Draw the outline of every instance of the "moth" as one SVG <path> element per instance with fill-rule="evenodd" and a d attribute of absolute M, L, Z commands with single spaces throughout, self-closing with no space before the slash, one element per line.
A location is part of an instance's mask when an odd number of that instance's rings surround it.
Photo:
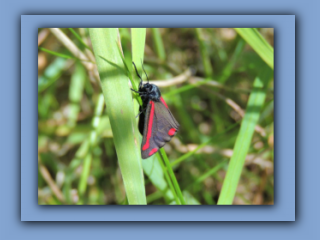
<path fill-rule="evenodd" d="M 141 146 L 141 155 L 143 159 L 148 158 L 154 154 L 159 151 L 159 149 L 172 139 L 172 137 L 176 135 L 179 129 L 179 124 L 174 117 L 161 95 L 159 88 L 154 84 L 150 84 L 148 77 L 142 64 L 143 71 L 145 72 L 148 82 L 144 84 L 142 79 L 137 70 L 135 63 L 133 62 L 135 69 L 136 73 L 140 80 L 139 87 L 138 91 L 131 89 L 133 91 L 139 94 L 142 100 L 143 105 L 139 107 L 139 115 L 140 115 L 138 127 L 141 134 L 143 136 Z"/>

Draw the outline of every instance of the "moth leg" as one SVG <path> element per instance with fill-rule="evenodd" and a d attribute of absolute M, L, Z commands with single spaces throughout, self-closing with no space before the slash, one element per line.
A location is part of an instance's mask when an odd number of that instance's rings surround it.
<path fill-rule="evenodd" d="M 140 94 L 141 92 L 135 90 L 131 88 L 130 88 L 132 91 Z"/>
<path fill-rule="evenodd" d="M 140 92 L 135 90 L 131 88 L 132 91 L 139 94 L 140 95 L 147 95 L 147 93 L 145 92 Z"/>
<path fill-rule="evenodd" d="M 146 109 L 146 108 L 142 110 L 141 110 L 137 116 L 136 117 L 136 118 L 140 116 Z"/>

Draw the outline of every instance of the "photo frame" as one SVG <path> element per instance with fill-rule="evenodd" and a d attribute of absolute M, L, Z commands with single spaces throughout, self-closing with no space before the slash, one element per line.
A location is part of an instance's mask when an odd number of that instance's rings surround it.
<path fill-rule="evenodd" d="M 295 17 L 291 15 L 278 15 L 274 16 L 268 15 L 255 16 L 239 15 L 194 15 L 190 16 L 184 15 L 152 16 L 140 15 L 128 16 L 113 15 L 105 16 L 71 16 L 65 15 L 59 16 L 23 15 L 21 19 L 21 221 L 28 221 L 295 221 L 295 189 L 293 184 L 295 180 L 295 155 L 293 150 L 295 145 L 294 137 L 284 141 L 283 136 L 294 135 L 295 131 L 294 109 L 295 97 L 295 41 Z M 275 140 L 276 144 L 275 153 L 275 205 L 271 206 L 80 206 L 37 206 L 36 182 L 37 170 L 36 152 L 37 146 L 36 134 L 37 130 L 37 84 L 33 85 L 32 79 L 36 79 L 33 63 L 29 58 L 36 52 L 34 48 L 35 32 L 40 27 L 61 27 L 65 25 L 79 27 L 122 27 L 130 25 L 130 27 L 271 27 L 275 29 L 275 61 L 276 65 L 275 76 Z M 31 135 L 35 140 L 30 141 Z M 176 26 L 169 26 L 172 22 Z M 111 26 L 103 23 L 112 23 Z M 277 158 L 283 160 L 278 162 Z"/>

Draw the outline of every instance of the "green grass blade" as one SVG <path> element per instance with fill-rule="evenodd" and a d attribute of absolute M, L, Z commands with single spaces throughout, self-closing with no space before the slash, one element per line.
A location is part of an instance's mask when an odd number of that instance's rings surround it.
<path fill-rule="evenodd" d="M 219 77 L 217 81 L 220 83 L 224 84 L 226 82 L 233 72 L 234 71 L 232 71 L 238 59 L 241 55 L 245 46 L 245 42 L 243 39 L 239 38 L 239 40 L 237 44 L 234 52 L 231 58 L 227 63 L 225 67 L 222 71 L 222 73 L 220 77 Z"/>
<path fill-rule="evenodd" d="M 81 59 L 77 59 L 76 57 L 70 55 L 64 54 L 57 52 L 52 51 L 42 47 L 37 48 L 42 51 L 50 54 L 54 56 L 60 57 L 68 59 L 80 60 Z"/>
<path fill-rule="evenodd" d="M 183 195 L 187 205 L 200 205 L 199 201 L 197 199 L 193 197 L 189 191 L 183 191 Z"/>
<path fill-rule="evenodd" d="M 167 202 L 171 202 L 174 198 L 178 200 L 178 196 L 175 194 L 173 186 L 170 185 L 171 182 L 169 177 L 166 171 L 161 158 L 159 159 L 158 155 L 153 155 L 152 157 L 148 158 L 148 160 L 142 162 L 144 171 L 152 183 L 161 193 L 161 197 L 163 196 L 166 200 Z"/>
<path fill-rule="evenodd" d="M 79 195 L 81 198 L 81 200 L 77 203 L 79 204 L 83 204 L 83 203 L 82 199 L 87 187 L 87 180 L 89 176 L 91 163 L 92 161 L 92 155 L 89 151 L 84 160 L 83 166 L 83 169 L 81 175 L 79 183 L 78 192 L 79 190 Z"/>
<path fill-rule="evenodd" d="M 211 81 L 211 79 L 204 79 L 206 80 L 199 81 L 194 84 L 191 84 L 183 86 L 179 88 L 174 89 L 164 94 L 164 96 L 168 97 L 174 95 L 179 94 L 177 93 L 182 93 L 182 92 L 190 90 L 197 87 L 205 84 Z"/>
<path fill-rule="evenodd" d="M 139 134 L 137 128 L 131 93 L 128 83 L 128 77 L 120 55 L 117 48 L 117 42 L 120 41 L 118 29 L 114 28 L 104 29 L 99 29 L 95 28 L 89 30 L 100 78 L 102 89 L 113 134 L 113 138 L 121 171 L 125 189 L 129 204 L 146 204 L 146 200 L 144 182 L 140 152 Z"/>
<path fill-rule="evenodd" d="M 172 193 L 175 200 L 176 204 L 181 204 L 180 200 L 179 202 L 179 197 L 176 192 L 175 187 L 174 187 L 168 172 L 166 168 L 163 160 L 160 154 L 156 154 L 156 156 L 161 167 L 161 171 L 163 174 L 166 180 L 166 184 L 167 184 L 170 190 L 170 192 L 168 194 Z"/>
<path fill-rule="evenodd" d="M 206 44 L 202 35 L 202 33 L 203 29 L 200 28 L 196 28 L 195 31 L 196 31 L 196 35 L 199 45 L 199 47 L 203 64 L 205 75 L 206 78 L 212 78 L 213 76 L 213 69 L 210 60 L 210 58 Z"/>
<path fill-rule="evenodd" d="M 159 199 L 163 197 L 163 193 L 161 191 L 157 191 L 153 193 L 148 195 L 147 198 L 147 200 L 148 204 L 154 202 L 154 201 Z"/>
<path fill-rule="evenodd" d="M 201 183 L 202 182 L 210 176 L 217 172 L 219 170 L 226 165 L 227 165 L 227 161 L 225 160 L 223 161 L 205 173 L 196 179 L 193 184 Z"/>
<path fill-rule="evenodd" d="M 122 53 L 121 47 L 119 44 L 117 45 L 119 54 L 125 67 L 126 72 L 130 80 L 132 87 L 132 89 L 136 90 L 137 92 L 138 90 L 138 88 L 135 82 L 133 76 L 132 78 L 132 74 L 129 69 L 133 69 L 128 66 Z M 138 94 L 135 95 L 137 100 L 140 106 L 141 104 L 142 106 L 142 101 Z M 131 60 L 130 63 L 131 64 L 132 64 Z"/>
<path fill-rule="evenodd" d="M 173 166 L 185 160 L 189 157 L 196 153 L 198 150 L 206 146 L 211 142 L 217 138 L 218 137 L 224 134 L 235 127 L 240 123 L 238 122 L 230 126 L 224 131 L 223 132 L 216 135 L 211 138 L 205 142 L 201 144 L 196 148 L 194 150 L 190 151 L 183 155 L 175 161 L 171 162 L 171 166 Z"/>
<path fill-rule="evenodd" d="M 165 152 L 163 148 L 160 148 L 159 152 L 156 154 L 160 154 L 160 155 L 166 166 L 171 179 L 176 192 L 179 198 L 181 204 L 183 205 L 187 204 L 186 203 L 183 196 L 179 185 L 177 181 L 171 166 L 170 163 L 169 159 L 167 157 Z"/>
<path fill-rule="evenodd" d="M 235 28 L 236 31 L 256 52 L 268 65 L 271 69 L 274 69 L 274 50 L 272 46 L 268 43 L 258 31 L 257 29 L 253 28 Z"/>
<path fill-rule="evenodd" d="M 246 155 L 247 155 L 251 142 L 255 127 L 258 121 L 260 116 L 260 112 L 263 106 L 266 96 L 266 89 L 268 81 L 272 78 L 272 71 L 266 65 L 264 70 L 263 69 L 259 75 L 255 80 L 253 85 L 253 89 L 248 101 L 246 112 L 242 121 L 240 129 L 235 144 L 232 157 L 229 164 L 226 176 L 224 180 L 221 192 L 219 197 L 218 204 L 222 205 L 225 204 L 232 204 L 233 200 L 240 177 L 244 164 Z"/>
<path fill-rule="evenodd" d="M 146 34 L 146 29 L 144 28 L 133 28 L 131 29 L 132 45 L 132 61 L 136 64 L 137 70 L 138 68 L 139 73 L 141 73 L 143 60 L 144 60 L 144 53 Z M 136 82 L 139 83 L 140 81 L 136 75 Z M 141 76 L 142 78 L 142 74 L 140 74 Z"/>
<path fill-rule="evenodd" d="M 97 136 L 97 132 L 99 124 L 100 124 L 101 116 L 103 112 L 104 103 L 104 99 L 102 94 L 100 94 L 98 98 L 98 100 L 96 104 L 94 116 L 92 120 L 92 129 L 89 136 L 89 145 L 86 153 L 86 157 L 84 158 L 83 169 L 80 177 L 79 188 L 78 186 L 79 192 L 81 199 L 80 203 L 81 201 L 83 204 L 83 196 L 86 190 L 87 186 L 87 180 L 89 176 L 92 160 L 92 152 L 91 154 L 92 149 L 96 144 Z M 79 64 L 79 66 L 81 66 L 82 67 L 83 66 Z"/>
<path fill-rule="evenodd" d="M 76 124 L 79 112 L 80 112 L 80 101 L 82 97 L 86 78 L 86 71 L 82 64 L 81 65 L 78 61 L 76 64 L 75 70 L 71 78 L 69 90 L 69 94 L 70 106 L 69 104 L 70 109 L 68 119 L 68 125 L 73 128 Z"/>
<path fill-rule="evenodd" d="M 79 41 L 85 48 L 91 51 L 91 50 L 83 40 L 81 36 L 72 28 L 69 28 L 69 29 L 72 33 Z"/>
<path fill-rule="evenodd" d="M 143 72 L 142 71 L 142 65 L 144 58 L 145 39 L 146 37 L 146 28 L 131 28 L 131 38 L 132 56 L 132 60 L 135 64 L 139 73 Z M 139 86 L 140 80 L 136 75 L 134 69 L 133 72 L 133 77 L 135 84 L 131 84 L 135 87 Z M 139 104 L 142 104 L 141 98 L 138 102 L 134 102 L 134 112 L 137 114 L 139 110 Z M 137 100 L 141 97 L 137 96 Z M 144 75 L 140 74 L 141 78 L 142 77 Z M 137 88 L 134 90 L 138 90 Z M 138 117 L 137 120 L 138 122 Z"/>
<path fill-rule="evenodd" d="M 162 39 L 160 32 L 158 28 L 152 28 L 151 31 L 152 31 L 153 39 L 157 55 L 160 60 L 164 61 L 166 59 L 166 55 Z"/>
<path fill-rule="evenodd" d="M 56 58 L 46 69 L 42 77 L 41 75 L 38 80 L 38 93 L 39 93 L 45 90 L 50 86 L 56 81 L 59 79 L 62 74 L 65 67 L 66 61 L 66 59 L 62 58 L 58 57 L 60 58 Z"/>
<path fill-rule="evenodd" d="M 75 57 L 71 55 L 64 54 L 52 51 L 42 47 L 39 47 L 38 49 L 44 52 L 51 54 L 51 55 L 67 59 L 72 59 L 77 61 L 86 62 L 91 62 L 90 60 L 82 59 Z"/>

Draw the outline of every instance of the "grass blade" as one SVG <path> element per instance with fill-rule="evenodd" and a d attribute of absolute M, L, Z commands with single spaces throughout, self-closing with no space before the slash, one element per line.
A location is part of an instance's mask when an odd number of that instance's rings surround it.
<path fill-rule="evenodd" d="M 199 28 L 196 28 L 195 31 L 196 31 L 196 35 L 198 42 L 201 55 L 204 69 L 206 79 L 207 78 L 212 78 L 213 76 L 213 69 L 211 65 L 210 58 L 206 44 L 202 35 L 202 33 L 203 29 Z"/>
<path fill-rule="evenodd" d="M 78 61 L 76 64 L 75 70 L 71 78 L 69 90 L 69 94 L 70 108 L 68 119 L 68 125 L 71 127 L 75 127 L 77 122 L 78 115 L 80 111 L 80 102 L 83 94 L 86 77 L 86 73 L 85 69 L 82 64 L 81 65 Z"/>
<path fill-rule="evenodd" d="M 102 89 L 113 134 L 114 142 L 121 171 L 127 197 L 129 204 L 146 204 L 146 200 L 144 182 L 140 152 L 139 135 L 136 124 L 135 115 L 133 109 L 133 103 L 130 89 L 128 85 L 128 77 L 120 55 L 118 49 L 117 45 L 120 40 L 118 29 L 115 28 L 101 29 L 94 28 L 89 30 L 100 78 Z"/>
<path fill-rule="evenodd" d="M 166 201 L 167 202 L 171 202 L 175 199 L 177 200 L 178 198 L 171 183 L 171 182 L 162 160 L 159 156 L 160 155 L 154 155 L 151 157 L 146 161 L 142 161 L 144 171 L 154 186 L 159 190 L 156 195 L 161 195 L 157 198 L 164 197 Z M 148 195 L 147 199 L 150 198 Z"/>
<path fill-rule="evenodd" d="M 103 94 L 99 95 L 98 100 L 96 104 L 94 118 L 93 116 L 92 123 L 92 131 L 90 132 L 89 139 L 89 143 L 85 158 L 84 159 L 83 168 L 80 179 L 79 184 L 78 191 L 79 189 L 79 194 L 81 198 L 80 202 L 83 203 L 83 196 L 86 190 L 87 186 L 87 180 L 89 176 L 92 160 L 92 148 L 96 145 L 97 139 L 97 133 L 98 127 L 100 123 L 102 112 L 103 114 L 104 101 Z M 83 65 L 78 65 L 81 66 Z"/>
<path fill-rule="evenodd" d="M 60 58 L 56 58 L 46 69 L 42 77 L 41 75 L 38 80 L 38 93 L 39 93 L 45 90 L 50 86 L 56 81 L 59 79 L 63 72 L 66 64 L 66 59 L 62 58 L 58 57 Z"/>
<path fill-rule="evenodd" d="M 237 62 L 237 61 L 241 54 L 246 44 L 244 40 L 240 38 L 237 44 L 234 52 L 230 60 L 231 61 L 228 61 L 225 67 L 222 72 L 221 76 L 218 78 L 218 82 L 222 84 L 223 84 L 226 82 L 233 72 L 234 71 L 232 71 Z"/>
<path fill-rule="evenodd" d="M 264 103 L 266 95 L 266 89 L 268 81 L 272 78 L 272 71 L 266 65 L 264 70 L 263 69 L 259 75 L 255 80 L 253 85 L 253 89 L 248 101 L 246 112 L 242 121 L 238 136 L 236 140 L 233 152 L 228 168 L 226 176 L 224 180 L 221 192 L 219 198 L 218 203 L 219 205 L 228 204 L 232 204 L 233 200 L 243 167 L 244 166 L 245 158 L 248 152 L 251 142 L 255 127 L 258 121 L 260 116 L 260 112 Z"/>
<path fill-rule="evenodd" d="M 72 28 L 69 28 L 69 29 L 72 33 L 79 41 L 83 46 L 85 48 L 91 51 L 91 50 L 88 46 L 83 40 L 79 34 Z"/>
<path fill-rule="evenodd" d="M 237 122 L 229 127 L 224 131 L 223 132 L 216 135 L 211 138 L 205 142 L 201 144 L 196 148 L 193 150 L 186 153 L 176 160 L 172 162 L 171 161 L 171 166 L 173 166 L 180 163 L 181 162 L 185 160 L 189 157 L 196 153 L 198 150 L 206 146 L 211 142 L 217 138 L 218 137 L 224 134 L 238 125 L 239 123 Z"/>
<path fill-rule="evenodd" d="M 274 69 L 274 52 L 273 48 L 263 37 L 258 31 L 257 29 L 253 28 L 235 28 L 236 31 L 256 52 L 268 65 L 272 69 Z"/>
<path fill-rule="evenodd" d="M 153 39 L 157 55 L 160 60 L 163 61 L 166 59 L 166 55 L 162 39 L 161 34 L 158 28 L 152 28 L 151 31 L 152 31 Z"/>
<path fill-rule="evenodd" d="M 44 52 L 51 54 L 51 55 L 59 57 L 68 59 L 72 59 L 81 61 L 81 59 L 79 59 L 73 56 L 69 55 L 56 52 L 52 51 L 42 47 L 39 47 L 38 49 Z"/>
<path fill-rule="evenodd" d="M 177 181 L 173 171 L 171 167 L 169 159 L 167 157 L 165 152 L 163 148 L 161 148 L 157 154 L 161 154 L 160 155 L 166 166 L 169 174 L 171 178 L 173 185 L 178 196 L 181 204 L 183 205 L 187 204 L 186 203 L 183 196 L 179 185 Z"/>
<path fill-rule="evenodd" d="M 133 28 L 131 29 L 132 45 L 132 60 L 136 65 L 137 68 L 140 73 L 142 69 L 142 65 L 144 58 L 144 53 L 146 34 L 146 29 L 144 28 Z M 140 81 L 136 76 L 137 82 L 137 83 L 141 82 Z M 141 76 L 143 76 L 142 73 Z"/>
<path fill-rule="evenodd" d="M 146 28 L 132 28 L 131 30 L 131 34 L 132 60 L 136 65 L 138 72 L 140 72 L 141 74 L 143 59 L 144 61 L 144 52 L 145 44 L 146 32 Z M 139 104 L 143 104 L 139 96 L 137 96 L 138 102 L 134 102 L 134 113 L 138 113 L 139 108 Z M 137 80 L 134 81 L 133 87 L 135 87 L 139 86 L 140 81 L 134 72 L 134 76 L 136 77 L 132 78 Z M 140 74 L 141 78 L 144 75 Z M 138 90 L 137 88 L 134 90 Z M 138 122 L 138 117 L 137 120 Z"/>

